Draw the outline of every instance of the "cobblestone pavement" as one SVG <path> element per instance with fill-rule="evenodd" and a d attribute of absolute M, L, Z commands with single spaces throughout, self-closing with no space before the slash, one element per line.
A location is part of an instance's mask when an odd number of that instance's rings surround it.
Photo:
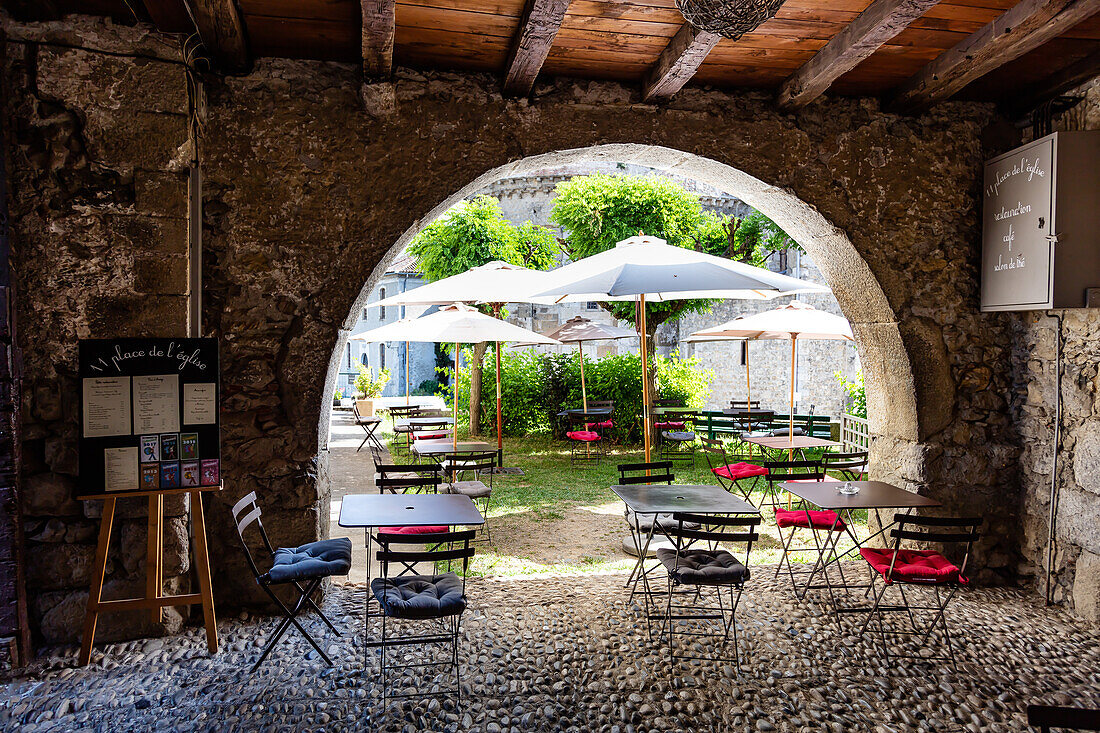
<path fill-rule="evenodd" d="M 222 652 L 209 657 L 200 628 L 179 636 L 100 647 L 88 668 L 75 668 L 75 648 L 48 649 L 32 671 L 2 686 L 0 730 L 167 730 L 638 731 L 1026 731 L 1022 710 L 1031 702 L 1100 706 L 1100 633 L 1059 610 L 1045 608 L 1032 593 L 1011 589 L 981 589 L 963 593 L 949 609 L 959 651 L 959 672 L 942 663 L 884 660 L 875 650 L 874 639 L 845 626 L 843 633 L 816 602 L 795 600 L 790 588 L 761 566 L 750 581 L 737 616 L 742 627 L 742 674 L 726 663 L 708 662 L 667 664 L 667 647 L 649 636 L 638 608 L 628 602 L 623 575 L 470 580 L 471 607 L 463 618 L 463 699 L 458 708 L 452 698 L 393 702 L 383 710 L 377 683 L 377 652 L 364 653 L 363 585 L 337 585 L 323 606 L 346 636 L 336 639 L 314 615 L 305 620 L 337 662 L 329 669 L 293 630 L 257 674 L 248 671 L 277 620 L 269 617 L 238 617 L 220 622 Z M 441 676 L 418 681 L 426 690 L 454 679 Z"/>

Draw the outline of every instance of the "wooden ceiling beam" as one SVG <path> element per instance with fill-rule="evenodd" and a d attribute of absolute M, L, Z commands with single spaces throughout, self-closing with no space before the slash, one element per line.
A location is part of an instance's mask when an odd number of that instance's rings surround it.
<path fill-rule="evenodd" d="M 527 0 L 520 23 L 519 30 L 508 56 L 503 88 L 506 94 L 521 96 L 529 94 L 558 33 L 569 5 L 569 0 Z"/>
<path fill-rule="evenodd" d="M 1015 117 L 1023 116 L 1045 102 L 1074 90 L 1089 81 L 1100 76 L 1100 50 L 1095 52 L 1071 64 L 1035 85 L 1010 105 L 1010 114 Z"/>
<path fill-rule="evenodd" d="M 679 91 L 694 75 L 709 53 L 722 38 L 718 35 L 696 29 L 688 23 L 684 23 L 660 55 L 656 63 L 647 73 L 643 83 L 643 99 L 647 102 L 655 102 L 669 99 Z"/>
<path fill-rule="evenodd" d="M 395 0 L 361 0 L 362 26 L 362 62 L 364 78 L 374 80 L 388 78 L 392 71 L 395 29 L 395 21 L 396 5 Z"/>
<path fill-rule="evenodd" d="M 915 112 L 932 104 L 949 98 L 974 80 L 1068 31 L 1100 10 L 1100 0 L 1023 0 L 1016 5 L 932 61 L 906 82 L 893 94 L 891 106 L 898 111 Z"/>
<path fill-rule="evenodd" d="M 941 0 L 876 0 L 782 84 L 777 101 L 782 107 L 795 108 L 811 102 L 825 92 L 837 78 L 853 69 L 885 43 L 897 35 Z"/>
<path fill-rule="evenodd" d="M 251 67 L 252 61 L 241 15 L 234 0 L 187 0 L 195 26 L 215 68 L 226 73 L 246 73 Z"/>

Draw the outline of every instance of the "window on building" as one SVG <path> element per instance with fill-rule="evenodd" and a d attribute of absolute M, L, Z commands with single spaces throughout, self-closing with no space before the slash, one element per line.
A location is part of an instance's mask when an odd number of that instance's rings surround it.
<path fill-rule="evenodd" d="M 748 358 L 748 344 L 746 339 L 741 342 L 741 347 L 740 362 L 742 366 L 746 366 Z"/>
<path fill-rule="evenodd" d="M 367 320 L 368 316 L 368 309 L 364 307 L 362 314 L 362 320 Z"/>
<path fill-rule="evenodd" d="M 368 357 L 366 352 L 363 352 L 360 356 L 360 363 L 364 366 L 368 366 Z"/>
<path fill-rule="evenodd" d="M 385 320 L 386 312 L 386 307 L 382 305 L 379 309 L 379 320 Z M 386 297 L 386 292 L 385 288 L 381 288 L 379 292 L 380 300 L 384 300 Z"/>
<path fill-rule="evenodd" d="M 599 309 L 598 303 L 594 301 L 588 301 L 586 304 L 586 309 L 589 311 L 594 311 Z"/>
<path fill-rule="evenodd" d="M 380 370 L 386 369 L 386 347 L 381 345 L 380 350 Z"/>

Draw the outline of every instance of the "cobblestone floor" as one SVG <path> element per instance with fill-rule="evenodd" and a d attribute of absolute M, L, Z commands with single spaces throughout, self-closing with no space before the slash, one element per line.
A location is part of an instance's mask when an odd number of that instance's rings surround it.
<path fill-rule="evenodd" d="M 75 668 L 75 648 L 49 649 L 29 674 L 1 686 L 0 730 L 176 730 L 638 731 L 1026 731 L 1022 710 L 1031 702 L 1100 706 L 1100 633 L 1059 610 L 1045 608 L 1033 594 L 1011 589 L 982 589 L 962 593 L 949 612 L 959 649 L 959 672 L 939 663 L 883 660 L 870 640 L 847 627 L 842 632 L 815 602 L 795 600 L 789 586 L 762 566 L 754 575 L 740 607 L 742 671 L 714 662 L 667 664 L 667 647 L 649 636 L 637 608 L 628 602 L 621 575 L 470 581 L 471 607 L 463 619 L 463 699 L 460 708 L 451 699 L 381 704 L 375 652 L 364 653 L 363 585 L 336 586 L 324 606 L 345 636 L 326 635 L 318 618 L 306 619 L 337 663 L 329 669 L 293 631 L 256 675 L 248 671 L 275 623 L 273 618 L 239 617 L 220 622 L 222 652 L 208 656 L 200 628 L 180 636 L 100 647 L 88 668 Z M 440 678 L 421 680 L 421 685 L 447 684 Z"/>

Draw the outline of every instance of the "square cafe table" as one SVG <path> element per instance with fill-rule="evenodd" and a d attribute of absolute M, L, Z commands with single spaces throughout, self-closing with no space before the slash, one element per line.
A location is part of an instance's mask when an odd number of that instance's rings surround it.
<path fill-rule="evenodd" d="M 630 596 L 633 598 L 638 581 L 646 582 L 644 565 L 652 538 L 657 526 L 656 515 L 677 512 L 700 514 L 759 514 L 759 510 L 743 499 L 733 495 L 718 485 L 635 484 L 631 485 L 614 485 L 610 488 L 636 514 L 632 529 L 638 560 L 627 581 L 627 585 L 634 585 Z M 644 538 L 644 546 L 640 541 L 643 535 L 637 516 L 645 514 L 655 515 L 649 531 Z M 647 599 L 651 595 L 647 589 L 645 593 Z"/>
<path fill-rule="evenodd" d="M 495 452 L 496 448 L 485 441 L 465 440 L 457 441 L 457 448 L 450 437 L 443 439 L 428 439 L 415 441 L 412 447 L 413 452 L 421 456 L 436 456 L 451 453 L 466 453 Z"/>
<path fill-rule="evenodd" d="M 908 514 L 915 508 L 943 506 L 940 502 L 881 481 L 852 481 L 847 483 L 860 488 L 859 492 L 854 494 L 843 494 L 838 490 L 846 482 L 789 481 L 780 485 L 789 493 L 800 498 L 807 504 L 836 512 L 836 519 L 826 534 L 826 541 L 808 578 L 805 589 L 824 588 L 828 590 L 839 620 L 839 613 L 858 609 L 845 609 L 837 607 L 834 587 L 827 572 L 827 565 L 839 562 L 845 556 L 859 549 L 877 537 L 884 537 L 894 522 L 883 525 L 880 514 L 881 509 L 905 509 Z M 835 531 L 842 519 L 850 529 L 854 524 L 853 511 L 863 509 L 875 512 L 880 528 L 877 532 L 860 541 L 849 531 L 855 543 L 854 547 L 832 558 L 827 557 L 839 541 L 841 532 Z M 815 586 L 812 581 L 820 569 L 825 584 Z"/>

